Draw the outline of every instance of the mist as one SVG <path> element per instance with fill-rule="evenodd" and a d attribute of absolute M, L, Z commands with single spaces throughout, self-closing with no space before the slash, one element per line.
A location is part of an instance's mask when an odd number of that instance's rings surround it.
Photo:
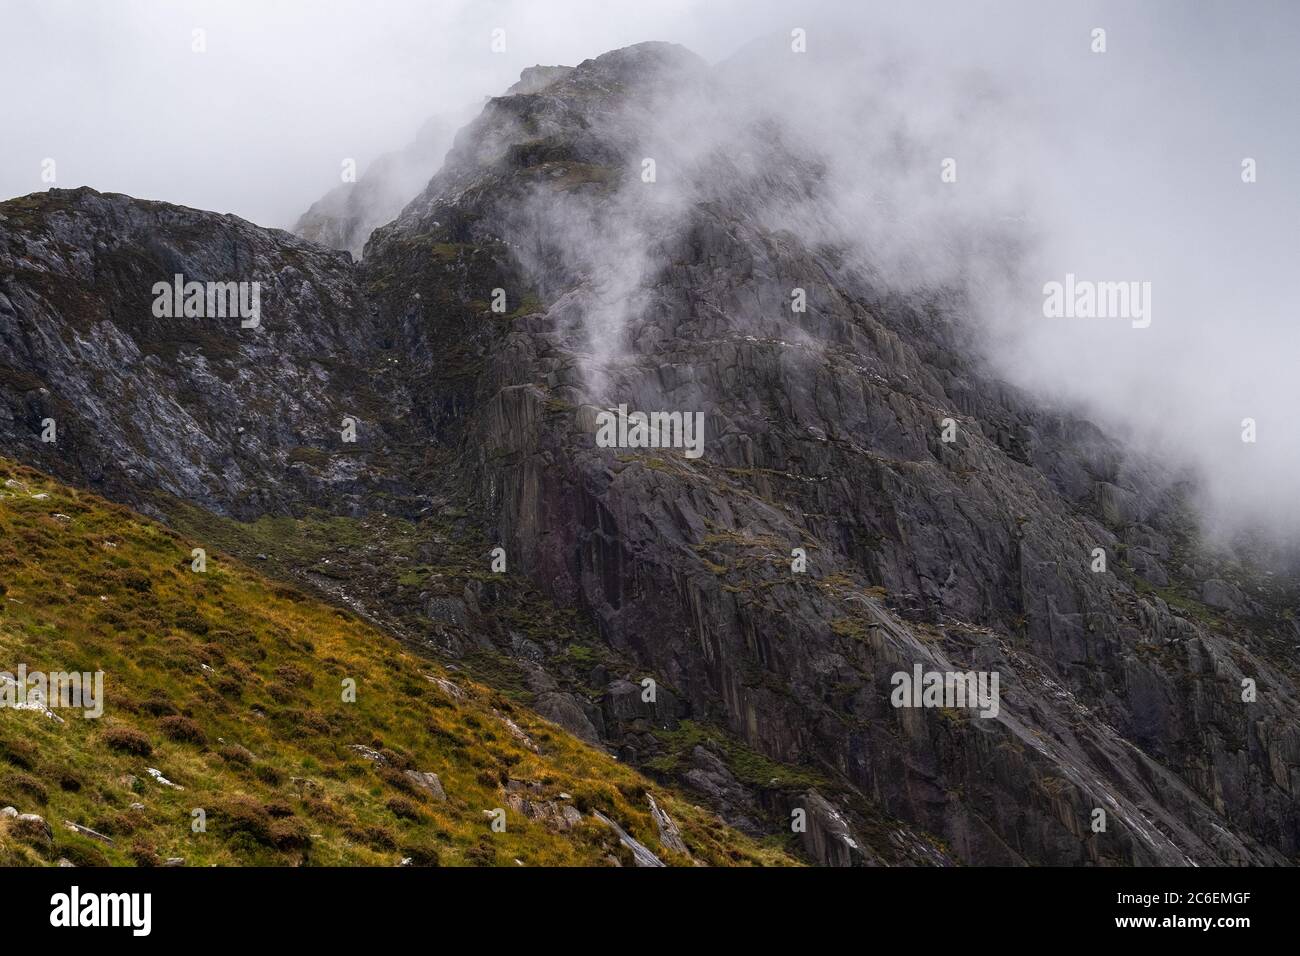
<path fill-rule="evenodd" d="M 623 358 L 623 332 L 644 305 L 654 243 L 694 203 L 717 199 L 749 203 L 756 220 L 813 244 L 834 243 L 879 287 L 905 292 L 956 289 L 964 299 L 981 358 L 1001 376 L 1051 402 L 1078 409 L 1137 448 L 1195 473 L 1208 529 L 1222 537 L 1260 526 L 1283 540 L 1300 538 L 1295 476 L 1300 468 L 1300 432 L 1290 422 L 1300 335 L 1285 280 L 1300 251 L 1299 137 L 1292 98 L 1299 78 L 1300 11 L 1284 3 L 1140 4 L 920 3 L 916 4 L 680 2 L 612 6 L 606 2 L 335 2 L 319 3 L 5 3 L 3 76 L 14 95 L 1 104 L 0 196 L 45 190 L 44 160 L 56 160 L 58 187 L 85 185 L 240 215 L 264 225 L 287 227 L 340 182 L 340 166 L 351 158 L 363 173 L 378 157 L 407 146 L 427 119 L 461 113 L 508 88 L 528 65 L 569 64 L 650 38 L 681 43 L 710 65 L 708 79 L 665 95 L 652 115 L 623 118 L 662 170 L 654 191 L 621 191 L 615 217 L 597 217 L 580 204 L 534 202 L 515 225 L 559 238 L 569 268 L 600 277 L 594 305 L 572 319 L 590 339 L 592 388 Z M 1044 286 L 1067 278 L 1151 284 L 1145 328 L 1126 318 L 1045 317 Z M 807 53 L 790 55 L 794 28 L 807 30 Z M 193 51 L 194 29 L 205 30 L 205 52 Z M 505 30 L 504 51 L 491 51 L 495 29 Z M 955 160 L 955 182 L 940 176 L 946 159 Z M 1245 419 L 1254 420 L 1255 441 L 1242 441 Z M 1105 52 L 1095 52 L 1095 28 L 1105 29 Z M 1247 159 L 1254 161 L 1255 181 L 1242 181 Z"/>

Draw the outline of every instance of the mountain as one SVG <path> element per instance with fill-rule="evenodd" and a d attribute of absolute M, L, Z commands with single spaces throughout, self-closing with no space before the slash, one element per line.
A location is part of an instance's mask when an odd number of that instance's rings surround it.
<path fill-rule="evenodd" d="M 643 44 L 527 77 L 459 133 L 441 168 L 393 221 L 372 231 L 360 263 L 299 238 L 223 216 L 84 190 L 53 190 L 0 204 L 0 438 L 11 456 L 166 522 L 179 532 L 353 611 L 421 656 L 441 662 L 714 809 L 743 834 L 787 840 L 816 864 L 1280 864 L 1299 850 L 1296 577 L 1225 556 L 1204 544 L 1179 476 L 1085 420 L 1001 382 L 978 357 L 961 296 L 941 287 L 894 290 L 841 248 L 770 212 L 825 203 L 826 178 L 814 148 L 765 121 L 737 128 L 744 139 L 705 149 L 662 132 L 673 103 L 717 100 L 738 77 L 670 44 Z M 196 282 L 260 281 L 261 321 L 155 318 L 150 289 L 178 274 Z M 703 452 L 598 443 L 607 412 L 620 407 L 702 420 Z M 997 674 L 998 707 L 897 706 L 897 678 L 920 672 Z M 58 441 L 40 440 L 53 417 Z"/>
<path fill-rule="evenodd" d="M 0 804 L 41 817 L 43 825 L 12 812 L 0 819 L 0 861 L 7 865 L 69 860 L 78 865 L 120 864 L 509 865 L 664 865 L 768 865 L 794 862 L 778 849 L 760 847 L 703 811 L 487 688 L 412 655 L 352 614 L 265 578 L 214 550 L 201 574 L 192 569 L 192 542 L 127 510 L 0 458 L 0 651 L 34 671 L 103 671 L 103 721 L 44 706 L 7 712 L 0 724 Z M 492 832 L 483 821 L 498 807 L 504 814 L 505 830 Z"/>
<path fill-rule="evenodd" d="M 383 154 L 372 162 L 360 176 L 340 184 L 315 203 L 300 217 L 293 230 L 296 235 L 332 249 L 346 251 L 359 259 L 366 240 L 375 228 L 392 220 L 413 196 L 419 192 L 439 166 L 451 143 L 452 135 L 461 124 L 456 118 L 432 117 L 421 127 L 413 141 L 401 150 Z"/>

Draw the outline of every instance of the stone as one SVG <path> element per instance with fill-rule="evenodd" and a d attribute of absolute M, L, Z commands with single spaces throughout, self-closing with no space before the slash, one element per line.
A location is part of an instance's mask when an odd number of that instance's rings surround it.
<path fill-rule="evenodd" d="M 404 775 L 418 787 L 433 797 L 436 801 L 445 802 L 447 797 L 444 791 L 439 777 L 436 773 L 407 770 Z"/>
<path fill-rule="evenodd" d="M 682 837 L 680 830 L 668 814 L 659 807 L 652 794 L 647 793 L 647 799 L 649 804 L 651 815 L 655 822 L 658 830 L 660 842 L 666 849 L 689 855 L 689 850 Z"/>
<path fill-rule="evenodd" d="M 70 830 L 110 846 L 114 845 L 114 840 L 108 836 L 85 826 L 69 821 L 65 821 L 65 826 Z"/>
<path fill-rule="evenodd" d="M 624 829 L 599 811 L 593 811 L 593 816 L 615 832 L 620 842 L 632 852 L 635 866 L 640 867 L 661 867 L 666 866 L 657 856 L 642 844 L 629 835 Z"/>

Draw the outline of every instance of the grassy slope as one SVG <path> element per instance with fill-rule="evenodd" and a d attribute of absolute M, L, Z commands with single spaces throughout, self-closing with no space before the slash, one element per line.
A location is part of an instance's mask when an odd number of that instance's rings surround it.
<path fill-rule="evenodd" d="M 690 858 L 662 848 L 644 796 L 648 788 L 681 828 L 696 860 L 713 864 L 789 864 L 795 862 L 779 849 L 758 845 L 701 810 L 492 691 L 455 677 L 465 695 L 461 700 L 427 678 L 450 676 L 358 619 L 210 552 L 207 574 L 190 571 L 191 542 L 126 509 L 60 485 L 39 473 L 0 458 L 0 670 L 105 671 L 105 715 L 96 721 L 62 709 L 63 724 L 36 712 L 0 709 L 0 804 L 43 815 L 55 829 L 52 847 L 8 821 L 0 821 L 0 864 L 49 863 L 63 856 L 77 863 L 148 863 L 179 856 L 188 864 L 395 864 L 404 857 L 444 864 L 596 865 L 631 856 L 587 810 L 602 810 L 669 863 L 690 864 Z M 492 833 L 485 810 L 507 806 L 502 784 L 509 778 L 537 783 L 543 801 L 567 792 L 585 816 L 574 829 L 561 833 L 508 809 L 506 833 Z M 440 803 L 408 784 L 401 769 L 437 772 L 449 799 Z M 113 838 L 112 846 L 67 830 L 63 821 L 78 822 Z M 379 765 L 350 748 L 357 743 L 381 752 L 388 763 Z M 191 832 L 194 808 L 207 813 L 207 833 Z M 343 679 L 356 680 L 357 703 L 342 702 Z M 151 781 L 145 768 L 157 768 L 183 792 Z M 506 723 L 507 716 L 532 739 L 536 753 Z"/>

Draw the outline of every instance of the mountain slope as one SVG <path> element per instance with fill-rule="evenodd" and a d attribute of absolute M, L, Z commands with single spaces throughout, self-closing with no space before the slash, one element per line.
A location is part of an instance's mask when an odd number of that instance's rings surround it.
<path fill-rule="evenodd" d="M 872 283 L 836 248 L 811 248 L 762 214 L 774 192 L 817 208 L 822 184 L 815 155 L 789 157 L 764 123 L 679 171 L 662 165 L 673 139 L 651 141 L 645 117 L 683 86 L 706 98 L 720 82 L 683 51 L 648 43 L 590 61 L 538 93 L 494 99 L 424 194 L 370 241 L 363 269 L 369 293 L 410 337 L 406 351 L 423 356 L 492 318 L 465 293 L 461 307 L 424 307 L 434 289 L 499 285 L 524 305 L 476 383 L 479 406 L 464 422 L 462 467 L 501 540 L 512 542 L 530 574 L 558 601 L 589 609 L 607 643 L 667 677 L 697 713 L 710 713 L 772 759 L 831 768 L 888 814 L 928 829 L 970 862 L 1278 862 L 1297 853 L 1294 582 L 1274 583 L 1256 570 L 1219 566 L 1200 551 L 1173 480 L 1081 419 L 1045 408 L 988 375 L 960 319 L 961 301 L 941 291 L 902 297 Z M 1002 676 L 1003 713 L 990 720 L 890 707 L 890 676 L 920 663 L 928 670 L 995 670 Z M 641 410 L 703 410 L 710 439 L 705 457 L 595 448 L 596 412 L 621 404 Z M 646 156 L 659 155 L 664 176 L 692 177 L 685 202 L 665 203 L 639 174 Z M 1218 576 L 1235 575 L 1256 597 L 1208 607 L 1200 598 L 1220 590 L 1244 594 Z M 410 251 L 428 240 L 451 245 L 434 261 Z M 806 287 L 808 312 L 790 312 L 792 286 Z M 791 574 L 791 552 L 808 550 L 809 573 Z M 1095 547 L 1110 553 L 1110 571 L 1091 570 Z M 1111 817 L 1104 835 L 1090 831 L 1096 808 Z M 1244 678 L 1265 689 L 1250 703 L 1241 698 Z M 940 440 L 945 418 L 960 425 L 955 443 Z M 438 395 L 460 384 L 436 381 Z"/>
<path fill-rule="evenodd" d="M 815 146 L 784 135 L 775 116 L 715 123 L 728 137 L 692 151 L 662 122 L 682 96 L 724 105 L 736 77 L 668 44 L 644 44 L 550 72 L 487 104 L 421 194 L 370 239 L 359 267 L 308 243 L 228 218 L 78 189 L 0 203 L 0 438 L 25 460 L 149 510 L 190 534 L 361 613 L 420 653 L 454 665 L 671 785 L 686 787 L 750 834 L 788 833 L 793 809 L 812 821 L 799 849 L 816 863 L 1185 864 L 1293 862 L 1300 847 L 1300 710 L 1295 662 L 1297 579 L 1230 560 L 1203 547 L 1178 477 L 1075 416 L 1014 390 L 984 367 L 959 295 L 942 287 L 899 292 L 832 241 L 814 241 L 771 205 L 815 220 L 835 203 Z M 264 277 L 271 290 L 260 330 L 148 321 L 147 289 L 179 263 L 200 278 Z M 597 414 L 616 406 L 704 414 L 705 453 L 597 446 Z M 893 706 L 892 676 L 923 670 L 997 672 L 1002 683 L 999 713 Z M 46 415 L 68 422 L 53 445 L 38 439 Z M 342 416 L 360 418 L 358 442 L 339 440 Z M 652 707 L 637 703 L 645 677 L 662 689 Z M 494 547 L 504 549 L 508 573 L 489 570 Z M 808 311 L 791 311 L 793 288 L 806 291 Z M 643 177 L 650 156 L 659 157 L 657 184 Z M 184 333 L 170 353 L 139 358 Z"/>
<path fill-rule="evenodd" d="M 104 719 L 87 719 L 73 709 L 0 711 L 0 804 L 44 816 L 54 834 L 0 819 L 0 862 L 41 863 L 64 857 L 83 864 L 153 863 L 180 857 L 187 864 L 416 864 L 599 865 L 633 859 L 599 811 L 669 864 L 779 864 L 792 862 L 779 848 L 762 848 L 689 803 L 481 686 L 420 660 L 351 614 L 317 602 L 213 552 L 203 573 L 192 571 L 191 543 L 139 516 L 0 458 L 0 651 L 6 671 L 104 671 Z M 662 843 L 649 798 L 677 825 L 687 853 Z M 493 833 L 487 812 L 505 810 L 506 831 Z M 206 811 L 206 832 L 192 832 L 195 808 Z M 344 701 L 343 681 L 355 681 L 355 703 Z M 73 833 L 65 820 L 101 835 Z M 158 770 L 169 783 L 156 782 L 146 768 Z"/>

